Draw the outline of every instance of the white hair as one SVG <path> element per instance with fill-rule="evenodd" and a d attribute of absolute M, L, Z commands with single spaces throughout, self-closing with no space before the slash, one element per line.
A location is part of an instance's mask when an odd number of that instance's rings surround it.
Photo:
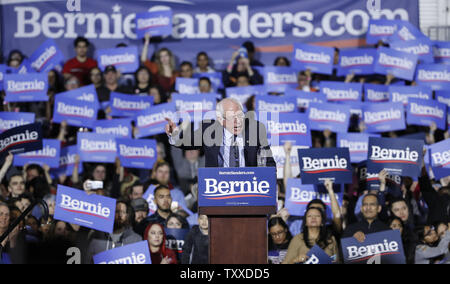
<path fill-rule="evenodd" d="M 216 116 L 219 118 L 223 118 L 225 114 L 224 112 L 223 105 L 226 101 L 232 102 L 237 105 L 238 105 L 241 111 L 244 112 L 244 109 L 242 103 L 238 100 L 234 98 L 226 98 L 217 103 L 216 108 Z"/>

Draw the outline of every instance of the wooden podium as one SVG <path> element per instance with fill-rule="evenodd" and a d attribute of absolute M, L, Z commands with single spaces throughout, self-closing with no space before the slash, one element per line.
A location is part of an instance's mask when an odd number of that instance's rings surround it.
<path fill-rule="evenodd" d="M 210 264 L 267 264 L 268 258 L 268 240 L 267 215 L 276 213 L 276 206 L 256 206 L 240 207 L 237 206 L 233 207 L 199 207 L 199 213 L 207 215 L 209 219 L 209 236 L 210 240 L 209 247 L 209 260 Z"/>

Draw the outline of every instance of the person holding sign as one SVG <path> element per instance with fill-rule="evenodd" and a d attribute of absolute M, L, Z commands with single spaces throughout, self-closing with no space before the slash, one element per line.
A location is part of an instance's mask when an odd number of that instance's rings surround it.
<path fill-rule="evenodd" d="M 177 264 L 177 258 L 175 253 L 173 250 L 166 248 L 165 243 L 166 245 L 166 235 L 164 231 L 164 227 L 158 223 L 150 223 L 147 227 L 144 233 L 144 239 L 148 241 L 152 262 L 152 264 Z"/>
<path fill-rule="evenodd" d="M 183 123 L 177 127 L 175 123 L 167 117 L 168 123 L 165 128 L 166 133 L 169 137 L 169 143 L 174 146 L 187 150 L 203 149 L 205 156 L 205 167 L 254 167 L 259 166 L 261 158 L 265 160 L 265 166 L 272 167 L 276 167 L 267 139 L 267 134 L 265 125 L 253 119 L 251 115 L 245 115 L 242 104 L 234 98 L 226 98 L 219 102 L 216 107 L 217 121 L 203 121 L 197 131 L 193 132 L 193 126 L 188 123 Z"/>
<path fill-rule="evenodd" d="M 449 256 L 450 230 L 449 226 L 447 230 L 441 239 L 439 237 L 433 226 L 428 225 L 417 228 L 417 232 L 419 240 L 419 244 L 416 248 L 415 255 L 415 264 L 433 264 L 432 260 L 442 255 L 445 255 Z"/>

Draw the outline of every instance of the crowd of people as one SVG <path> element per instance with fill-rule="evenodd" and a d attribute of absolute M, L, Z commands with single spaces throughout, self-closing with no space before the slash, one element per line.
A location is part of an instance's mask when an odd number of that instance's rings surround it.
<path fill-rule="evenodd" d="M 49 206 L 49 217 L 45 218 L 41 207 L 36 206 L 21 224 L 3 241 L 2 263 L 66 263 L 68 258 L 66 253 L 69 248 L 75 247 L 81 250 L 80 263 L 92 263 L 95 254 L 144 240 L 148 241 L 152 262 L 156 264 L 197 264 L 208 263 L 208 216 L 198 214 L 198 168 L 205 167 L 205 154 L 198 150 L 182 150 L 169 144 L 168 136 L 164 133 L 150 138 L 157 140 L 157 161 L 150 170 L 124 168 L 117 158 L 115 164 L 83 163 L 83 174 L 78 174 L 78 159 L 72 175 L 53 175 L 47 165 L 30 164 L 23 167 L 13 167 L 14 155 L 8 154 L 0 168 L 0 236 L 35 199 L 43 199 Z M 337 263 L 343 263 L 341 238 L 353 237 L 362 243 L 367 234 L 388 230 L 400 230 L 407 263 L 449 263 L 450 221 L 450 179 L 434 180 L 424 167 L 420 177 L 403 177 L 399 194 L 394 195 L 384 187 L 391 182 L 383 171 L 379 174 L 380 190 L 370 191 L 359 185 L 356 170 L 354 174 L 355 183 L 345 186 L 344 199 L 341 205 L 331 198 L 332 216 L 326 216 L 326 204 L 318 199 L 310 201 L 302 217 L 292 215 L 281 205 L 277 214 L 268 217 L 268 250 L 277 254 L 269 259 L 269 263 L 302 263 L 308 260 L 307 252 L 317 244 Z M 233 53 L 226 70 L 215 70 L 206 52 L 200 50 L 194 63 L 185 61 L 176 66 L 176 56 L 167 48 L 157 49 L 150 58 L 151 36 L 145 37 L 139 66 L 135 74 L 122 74 L 113 66 L 107 66 L 103 72 L 89 55 L 90 41 L 79 36 L 74 42 L 75 57 L 67 61 L 60 72 L 55 69 L 48 72 L 48 101 L 36 103 L 2 103 L 3 111 L 35 113 L 44 130 L 44 137 L 60 140 L 62 146 L 76 145 L 77 132 L 91 130 L 52 122 L 53 105 L 57 94 L 91 84 L 95 86 L 100 103 L 109 101 L 111 92 L 153 97 L 155 105 L 170 102 L 177 78 L 192 78 L 195 73 L 221 72 L 224 88 L 265 84 L 263 77 L 256 67 L 265 66 L 257 60 L 257 51 L 251 42 L 244 43 L 248 56 L 243 58 L 237 51 Z M 113 233 L 108 234 L 54 219 L 56 189 L 58 184 L 117 199 Z M 388 85 L 397 80 L 392 76 L 375 75 L 342 77 L 315 74 L 308 70 L 299 72 L 297 90 L 317 93 L 320 80 L 384 84 Z M 449 132 L 437 129 L 435 125 L 420 127 L 409 125 L 406 130 L 381 134 L 393 138 L 407 134 L 425 132 L 427 145 L 449 138 Z M 166 229 L 189 229 L 181 253 L 166 246 Z M 336 133 L 330 130 L 312 132 L 312 144 L 315 148 L 336 147 Z M 289 159 L 285 160 L 283 179 L 278 182 L 278 199 L 284 204 L 287 180 L 292 177 Z M 6 64 L 14 68 L 19 67 L 26 56 L 16 49 L 10 52 Z M 211 80 L 206 76 L 199 79 L 200 93 L 212 93 Z M 155 186 L 152 205 L 142 196 L 150 186 Z M 279 56 L 272 66 L 290 66 L 290 59 Z M 104 187 L 94 190 L 88 187 L 89 181 L 102 181 Z M 112 119 L 109 110 L 99 110 L 98 119 Z M 251 96 L 245 105 L 247 110 L 254 110 L 255 96 Z M 353 132 L 363 132 L 364 125 L 354 125 L 349 129 Z M 291 155 L 292 146 L 288 143 L 283 146 L 287 158 Z M 329 193 L 333 193 L 333 184 L 329 181 L 325 185 Z M 339 57 L 339 49 L 335 48 L 335 62 Z M 225 89 L 219 89 L 219 93 L 225 98 Z"/>

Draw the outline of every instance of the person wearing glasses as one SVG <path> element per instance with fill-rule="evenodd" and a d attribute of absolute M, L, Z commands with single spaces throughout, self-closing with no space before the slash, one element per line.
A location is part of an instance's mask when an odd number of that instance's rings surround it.
<path fill-rule="evenodd" d="M 169 143 L 174 146 L 186 150 L 202 150 L 205 154 L 205 167 L 254 167 L 263 165 L 269 167 L 276 167 L 268 142 L 266 129 L 264 125 L 256 120 L 249 113 L 245 116 L 242 104 L 234 98 L 226 98 L 216 104 L 216 120 L 205 120 L 200 123 L 200 127 L 194 132 L 193 125 L 188 122 L 184 122 L 178 126 L 170 119 L 166 118 L 168 122 L 165 128 L 166 133 L 169 138 Z"/>
<path fill-rule="evenodd" d="M 277 264 L 281 263 L 286 255 L 289 245 L 293 237 L 289 230 L 288 226 L 281 217 L 272 217 L 268 222 L 268 229 L 269 235 L 268 239 L 269 259 L 269 263 L 273 264 Z"/>
<path fill-rule="evenodd" d="M 415 255 L 415 264 L 432 264 L 441 262 L 442 263 L 450 263 L 449 242 L 450 244 L 450 225 L 447 229 L 441 238 L 436 231 L 434 226 L 427 225 L 417 228 L 416 232 L 420 243 L 416 246 Z"/>

